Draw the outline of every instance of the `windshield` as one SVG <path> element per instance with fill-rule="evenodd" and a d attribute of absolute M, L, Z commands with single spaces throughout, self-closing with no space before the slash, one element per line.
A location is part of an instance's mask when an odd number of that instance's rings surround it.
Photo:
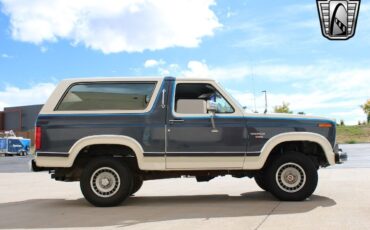
<path fill-rule="evenodd" d="M 219 82 L 216 83 L 220 86 L 219 87 L 223 90 L 223 93 L 230 97 L 235 104 L 241 109 L 244 110 L 243 107 L 239 101 L 232 95 L 227 91 L 229 90 L 225 90 L 227 89 Z"/>

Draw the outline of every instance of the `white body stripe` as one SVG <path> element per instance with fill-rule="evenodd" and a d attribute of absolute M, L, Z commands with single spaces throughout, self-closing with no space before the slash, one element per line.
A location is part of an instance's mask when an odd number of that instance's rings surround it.
<path fill-rule="evenodd" d="M 270 153 L 274 147 L 281 143 L 289 141 L 309 141 L 317 143 L 321 146 L 324 151 L 327 160 L 330 165 L 335 165 L 335 158 L 333 150 L 326 138 L 318 134 L 305 132 L 292 132 L 290 133 L 284 133 L 277 135 L 269 140 L 263 147 L 259 156 L 242 157 L 205 157 L 185 157 L 181 156 L 177 157 L 171 157 L 166 160 L 171 160 L 171 165 L 176 165 L 176 170 L 184 170 L 225 169 L 242 169 L 236 165 L 239 165 L 244 159 L 243 169 L 250 170 L 254 170 L 261 169 L 264 165 Z M 98 135 L 83 138 L 76 142 L 69 151 L 69 157 L 37 157 L 36 165 L 40 167 L 71 167 L 78 154 L 84 147 L 95 144 L 117 144 L 129 147 L 135 152 L 138 162 L 139 168 L 142 170 L 175 170 L 170 168 L 165 167 L 165 156 L 161 157 L 144 157 L 144 152 L 142 147 L 137 141 L 130 137 L 117 135 Z M 258 151 L 254 152 L 246 152 L 249 153 L 258 153 Z M 210 159 L 212 159 L 212 163 L 210 165 Z"/>

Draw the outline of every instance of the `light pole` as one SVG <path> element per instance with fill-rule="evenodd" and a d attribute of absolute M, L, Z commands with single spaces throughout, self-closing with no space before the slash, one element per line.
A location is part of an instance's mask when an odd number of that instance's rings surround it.
<path fill-rule="evenodd" d="M 267 112 L 267 91 L 265 90 L 263 91 L 262 91 L 265 95 L 265 107 L 264 114 L 268 113 Z"/>

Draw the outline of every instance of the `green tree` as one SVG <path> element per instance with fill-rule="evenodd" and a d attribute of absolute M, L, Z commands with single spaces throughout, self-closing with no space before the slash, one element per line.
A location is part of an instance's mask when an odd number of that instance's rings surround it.
<path fill-rule="evenodd" d="M 281 105 L 274 106 L 274 112 L 277 113 L 287 113 L 291 114 L 294 112 L 290 110 L 289 107 L 289 103 L 283 102 L 283 104 Z"/>
<path fill-rule="evenodd" d="M 361 106 L 361 107 L 363 110 L 366 115 L 367 113 L 367 122 L 369 125 L 370 121 L 370 99 L 369 99 L 362 105 Z"/>

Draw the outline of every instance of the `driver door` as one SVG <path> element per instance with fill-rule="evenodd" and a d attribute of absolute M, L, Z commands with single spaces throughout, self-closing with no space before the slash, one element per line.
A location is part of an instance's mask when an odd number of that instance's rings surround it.
<path fill-rule="evenodd" d="M 242 168 L 246 150 L 246 124 L 243 117 L 237 109 L 221 94 L 219 89 L 211 82 L 186 82 L 177 82 L 171 93 L 171 105 L 167 117 L 166 166 L 169 169 L 203 169 Z M 207 110 L 207 100 L 211 100 L 216 103 L 220 108 L 216 113 L 214 117 L 215 129 L 212 128 L 211 115 Z"/>

